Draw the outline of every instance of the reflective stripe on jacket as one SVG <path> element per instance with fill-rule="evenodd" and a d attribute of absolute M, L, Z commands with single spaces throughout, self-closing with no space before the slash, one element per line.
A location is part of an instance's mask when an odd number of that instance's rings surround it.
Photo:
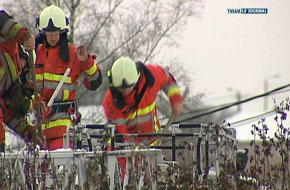
<path fill-rule="evenodd" d="M 158 131 L 160 127 L 160 125 L 157 114 L 156 101 L 157 94 L 160 90 L 164 90 L 169 98 L 171 103 L 183 100 L 179 89 L 176 84 L 175 80 L 169 72 L 165 69 L 160 66 L 154 65 L 146 65 L 147 69 L 151 72 L 155 80 L 154 85 L 148 85 L 142 98 L 137 108 L 130 109 L 135 105 L 135 97 L 136 90 L 133 90 L 128 96 L 124 98 L 125 105 L 123 109 L 118 109 L 114 103 L 112 92 L 109 89 L 107 92 L 103 104 L 104 110 L 107 118 L 109 122 L 116 125 L 117 132 L 122 134 L 139 133 L 154 133 Z M 140 92 L 145 83 L 147 79 L 144 72 L 142 72 L 138 81 L 138 92 Z M 139 138 L 134 141 L 139 142 L 149 138 Z M 129 137 L 124 140 L 128 141 Z"/>
<path fill-rule="evenodd" d="M 69 45 L 69 54 L 70 60 L 67 62 L 63 61 L 59 56 L 60 46 L 47 48 L 46 42 L 42 43 L 44 44 L 38 47 L 36 54 L 36 63 L 35 67 L 36 73 L 36 78 L 40 94 L 44 100 L 44 101 L 48 102 L 57 87 L 63 76 L 67 68 L 70 68 L 71 70 L 62 87 L 61 90 L 56 97 L 54 101 L 59 103 L 63 102 L 67 102 L 74 101 L 76 97 L 78 81 L 81 75 L 84 75 L 84 81 L 83 83 L 87 89 L 94 90 L 100 85 L 102 80 L 101 76 L 100 69 L 96 64 L 92 56 L 89 56 L 88 60 L 84 63 L 80 62 L 77 56 L 76 51 L 76 47 Z M 63 112 L 52 113 L 49 117 L 42 121 L 43 123 L 42 125 L 43 133 L 47 139 L 51 139 L 62 138 L 66 130 L 67 126 L 73 125 L 74 123 L 71 118 L 71 113 L 63 111 Z M 76 108 L 73 112 L 77 112 Z"/>
<path fill-rule="evenodd" d="M 71 70 L 68 76 L 63 85 L 61 90 L 55 100 L 55 102 L 68 101 L 73 101 L 76 97 L 76 90 L 79 77 L 80 78 L 81 74 L 85 74 L 85 83 L 94 81 L 101 80 L 100 71 L 99 67 L 95 64 L 94 60 L 91 55 L 85 63 L 80 62 L 77 57 L 76 52 L 76 48 L 70 44 L 69 48 L 70 58 L 69 62 L 64 62 L 59 56 L 60 46 L 53 48 L 46 48 L 46 44 L 40 45 L 37 51 L 36 70 L 36 78 L 40 92 L 45 101 L 49 101 L 52 95 L 58 84 L 62 78 L 68 66 Z M 90 86 L 85 85 L 89 90 Z"/>
<path fill-rule="evenodd" d="M 28 32 L 27 28 L 24 27 L 12 19 L 13 18 L 3 11 L 0 11 L 0 105 L 2 109 L 4 118 L 4 123 L 16 132 L 21 135 L 27 126 L 27 122 L 26 122 L 25 118 L 16 118 L 14 113 L 9 105 L 7 106 L 5 101 L 2 97 L 4 93 L 18 78 L 22 72 L 22 66 L 20 57 L 19 52 L 19 44 L 23 44 L 24 40 L 26 37 Z"/>

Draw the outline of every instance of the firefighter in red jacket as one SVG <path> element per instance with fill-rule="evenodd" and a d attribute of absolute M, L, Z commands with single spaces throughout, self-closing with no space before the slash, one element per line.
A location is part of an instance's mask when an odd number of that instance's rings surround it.
<path fill-rule="evenodd" d="M 94 57 L 88 54 L 86 48 L 82 46 L 78 48 L 68 43 L 67 33 L 68 31 L 68 20 L 62 9 L 54 5 L 50 5 L 41 12 L 40 16 L 36 21 L 36 25 L 40 31 L 36 39 L 36 43 L 38 47 L 36 53 L 36 78 L 40 94 L 44 102 L 48 103 L 52 95 L 63 76 L 67 68 L 70 68 L 71 70 L 60 91 L 56 97 L 52 106 L 47 117 L 42 119 L 42 125 L 43 133 L 46 138 L 47 148 L 49 150 L 54 150 L 59 148 L 63 148 L 63 136 L 67 130 L 67 126 L 71 126 L 77 123 L 79 120 L 80 115 L 78 111 L 76 97 L 78 80 L 83 73 L 84 75 L 84 79 L 83 83 L 88 90 L 95 90 L 102 84 L 102 78 L 100 68 L 95 64 Z"/>
<path fill-rule="evenodd" d="M 114 62 L 111 69 L 108 73 L 110 83 L 110 87 L 106 94 L 103 104 L 104 109 L 108 122 L 116 126 L 117 133 L 124 134 L 139 133 L 155 133 L 159 130 L 160 126 L 157 115 L 156 98 L 159 91 L 162 90 L 166 93 L 170 100 L 172 111 L 176 116 L 180 114 L 182 110 L 182 96 L 174 78 L 168 70 L 160 66 L 149 64 L 145 65 L 140 62 L 135 63 L 133 60 L 128 57 L 121 57 Z M 154 138 L 146 137 L 140 137 L 133 140 L 138 143 L 154 144 Z M 124 159 L 123 164 L 121 162 L 122 170 L 123 175 L 124 173 Z M 129 141 L 129 138 L 124 138 L 125 141 Z"/>
<path fill-rule="evenodd" d="M 24 46 L 25 50 L 29 51 L 35 48 L 35 41 L 33 36 L 27 31 L 29 30 L 18 23 L 9 15 L 5 11 L 1 10 L 0 13 L 0 150 L 3 151 L 4 147 L 5 136 L 4 123 L 22 137 L 29 138 L 25 140 L 31 140 L 32 136 L 36 137 L 36 128 L 28 124 L 26 120 L 26 115 L 28 112 L 31 102 L 31 97 L 33 93 L 33 89 L 29 88 L 26 84 L 26 72 L 23 71 L 28 68 L 28 56 L 25 54 L 20 45 Z"/>

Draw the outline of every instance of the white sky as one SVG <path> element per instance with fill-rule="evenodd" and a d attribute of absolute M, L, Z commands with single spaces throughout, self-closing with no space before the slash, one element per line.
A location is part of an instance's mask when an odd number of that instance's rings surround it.
<path fill-rule="evenodd" d="M 263 93 L 263 85 L 265 80 L 267 80 L 269 90 L 290 83 L 290 1 L 278 0 L 206 0 L 201 19 L 197 18 L 192 18 L 181 35 L 179 49 L 169 49 L 169 54 L 179 58 L 193 77 L 193 82 L 191 87 L 194 92 L 204 92 L 206 95 L 205 101 L 210 104 L 215 105 L 234 101 L 234 93 L 227 90 L 229 87 L 242 93 L 242 99 Z M 247 104 L 243 104 L 241 115 L 233 118 L 232 122 L 263 113 L 263 99 L 259 99 Z M 258 14 L 228 14 L 228 8 L 268 8 L 268 14 L 256 15 Z M 268 99 L 270 107 L 274 106 L 271 95 Z M 286 98 L 287 93 L 275 98 Z M 159 56 L 165 59 L 168 55 L 168 51 L 166 56 Z M 278 74 L 278 78 L 271 77 Z M 239 132 L 238 136 L 242 136 Z"/>
<path fill-rule="evenodd" d="M 284 84 L 290 83 L 290 77 L 289 73 L 290 67 L 290 1 L 258 0 L 206 0 L 205 7 L 201 19 L 193 18 L 188 24 L 182 36 L 180 49 L 174 49 L 168 50 L 185 63 L 193 77 L 193 86 L 194 90 L 205 92 L 209 98 L 222 97 L 227 91 L 228 87 L 240 90 L 242 94 L 251 95 L 263 92 L 263 80 L 275 74 L 279 74 L 279 80 L 272 79 L 269 83 L 269 88 L 271 89 Z M 268 14 L 260 15 L 230 14 L 226 13 L 228 8 L 249 8 L 247 7 L 268 8 Z"/>

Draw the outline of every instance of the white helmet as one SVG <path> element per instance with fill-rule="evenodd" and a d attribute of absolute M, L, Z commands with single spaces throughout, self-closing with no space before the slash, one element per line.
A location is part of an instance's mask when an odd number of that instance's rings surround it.
<path fill-rule="evenodd" d="M 65 15 L 64 11 L 60 8 L 54 5 L 49 5 L 51 6 L 46 7 L 41 13 L 39 18 L 36 21 L 36 27 L 41 31 L 68 31 L 68 19 Z"/>
<path fill-rule="evenodd" d="M 139 73 L 136 64 L 131 58 L 127 57 L 120 57 L 114 62 L 111 71 L 112 83 L 114 87 L 130 87 L 134 85 L 138 80 L 139 76 Z"/>

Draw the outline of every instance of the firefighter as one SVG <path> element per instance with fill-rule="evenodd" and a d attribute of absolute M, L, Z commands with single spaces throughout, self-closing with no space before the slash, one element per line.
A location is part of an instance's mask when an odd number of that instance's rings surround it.
<path fill-rule="evenodd" d="M 35 41 L 33 36 L 29 33 L 28 29 L 17 22 L 2 9 L 0 12 L 0 147 L 1 151 L 4 151 L 5 134 L 4 125 L 5 124 L 27 141 L 34 140 L 38 143 L 42 143 L 37 134 L 36 128 L 28 124 L 26 118 L 31 102 L 31 98 L 33 93 L 33 89 L 28 87 L 26 83 L 26 71 L 29 67 L 28 60 L 28 55 L 23 51 L 22 46 L 28 51 L 35 49 Z"/>
<path fill-rule="evenodd" d="M 76 98 L 77 92 L 77 85 L 81 75 L 84 74 L 84 79 L 83 83 L 88 90 L 95 90 L 102 84 L 102 77 L 100 69 L 96 64 L 94 60 L 96 56 L 89 55 L 85 47 L 81 46 L 77 48 L 74 46 L 69 44 L 67 35 L 68 31 L 68 19 L 62 9 L 54 5 L 50 5 L 41 12 L 40 17 L 36 21 L 36 25 L 40 31 L 36 39 L 36 44 L 37 48 L 36 55 L 36 64 L 35 68 L 36 72 L 36 78 L 41 98 L 47 104 L 68 67 L 71 70 L 60 91 L 57 95 L 50 109 L 44 109 L 49 111 L 43 115 L 47 116 L 42 119 L 42 125 L 43 133 L 46 138 L 46 145 L 48 150 L 54 150 L 59 148 L 63 148 L 63 136 L 67 129 L 67 126 L 75 125 L 80 119 Z"/>
<path fill-rule="evenodd" d="M 111 70 L 108 73 L 110 84 L 109 90 L 107 92 L 103 102 L 104 109 L 108 122 L 115 125 L 117 133 L 124 134 L 139 133 L 155 133 L 159 130 L 160 126 L 157 115 L 156 98 L 159 91 L 163 90 L 169 98 L 172 110 L 172 111 L 176 116 L 180 114 L 182 110 L 182 96 L 175 80 L 171 73 L 167 69 L 157 65 L 148 64 L 146 65 L 141 62 L 134 62 L 130 57 L 121 57 L 113 63 Z M 133 138 L 136 143 L 142 143 L 154 145 L 154 138 L 146 137 Z M 122 176 L 124 179 L 124 166 L 125 162 L 123 159 L 119 159 L 122 169 Z M 125 142 L 130 140 L 128 137 L 123 139 Z"/>

